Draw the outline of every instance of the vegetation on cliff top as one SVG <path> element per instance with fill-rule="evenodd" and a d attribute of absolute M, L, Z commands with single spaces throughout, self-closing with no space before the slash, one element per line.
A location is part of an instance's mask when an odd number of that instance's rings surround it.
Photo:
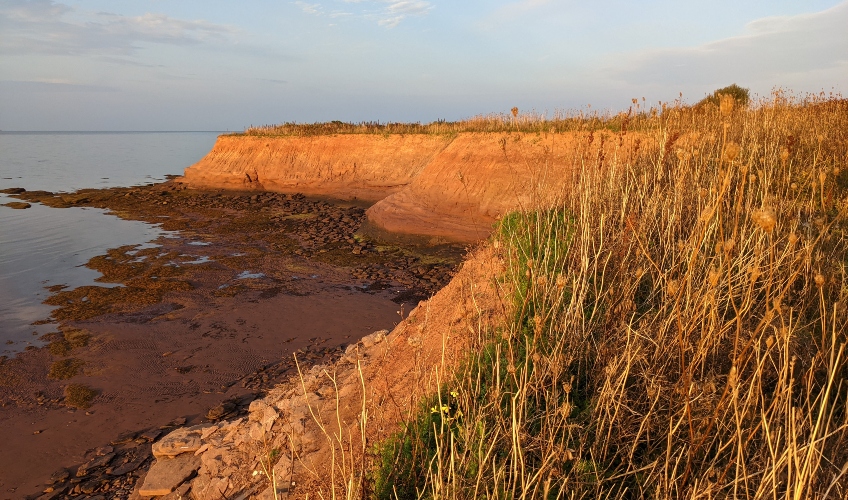
<path fill-rule="evenodd" d="M 825 100 L 834 103 L 840 102 L 841 98 L 821 95 L 811 95 L 801 98 L 790 98 L 780 93 L 767 99 L 753 101 L 747 89 L 734 84 L 717 90 L 692 106 L 686 106 L 679 100 L 672 103 L 649 104 L 643 99 L 633 99 L 628 111 L 614 113 L 588 108 L 584 110 L 555 113 L 551 116 L 533 111 L 521 113 L 515 107 L 508 113 L 482 115 L 457 121 L 447 121 L 441 120 L 429 123 L 365 122 L 354 123 L 338 121 L 310 123 L 287 122 L 273 125 L 250 126 L 243 132 L 226 134 L 232 136 L 279 137 L 304 137 L 334 135 L 387 135 L 400 134 L 453 135 L 461 133 L 564 133 L 568 132 L 609 130 L 615 132 L 626 132 L 630 130 L 656 130 L 669 121 L 669 117 L 682 110 L 692 111 L 705 117 L 718 110 L 722 96 L 730 96 L 738 109 L 751 105 L 755 108 L 766 107 L 777 101 L 786 102 L 793 100 L 795 105 L 820 103 Z"/>
<path fill-rule="evenodd" d="M 469 350 L 467 362 L 392 440 L 379 446 L 373 474 L 376 498 L 845 498 L 848 494 L 848 337 L 848 102 L 825 98 L 794 102 L 777 95 L 770 101 L 746 109 L 730 98 L 697 109 L 671 106 L 660 112 L 634 111 L 630 116 L 658 145 L 617 158 L 578 150 L 583 170 L 572 174 L 575 188 L 556 209 L 529 210 L 506 217 L 491 240 L 504 262 L 503 289 L 510 294 L 511 320 L 499 330 L 480 332 L 485 341 Z"/>

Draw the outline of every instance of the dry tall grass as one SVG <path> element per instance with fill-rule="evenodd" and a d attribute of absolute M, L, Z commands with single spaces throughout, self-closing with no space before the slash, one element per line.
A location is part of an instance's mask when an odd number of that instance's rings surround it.
<path fill-rule="evenodd" d="M 437 121 L 426 124 L 419 123 L 373 122 L 352 123 L 337 121 L 318 123 L 299 123 L 289 122 L 281 124 L 248 127 L 243 133 L 234 133 L 229 135 L 268 136 L 312 136 L 342 134 L 418 134 L 451 135 L 462 133 L 498 133 L 505 132 L 542 133 L 608 129 L 618 131 L 631 125 L 644 124 L 657 118 L 666 105 L 647 110 L 634 99 L 634 106 L 626 113 L 613 113 L 591 111 L 557 112 L 551 117 L 533 111 L 522 113 L 515 107 L 509 113 L 482 115 L 458 121 Z"/>
<path fill-rule="evenodd" d="M 492 242 L 504 258 L 506 303 L 514 319 L 501 330 L 489 332 L 454 379 L 396 439 L 384 445 L 375 479 L 376 496 L 452 498 L 687 498 L 848 498 L 848 354 L 845 350 L 848 295 L 848 102 L 832 98 L 811 98 L 798 103 L 777 94 L 771 100 L 741 110 L 730 101 L 697 109 L 676 106 L 634 115 L 630 128 L 653 137 L 659 146 L 626 155 L 628 162 L 576 152 L 582 169 L 574 173 L 572 193 L 554 210 L 539 208 L 505 218 Z M 620 118 L 618 134 L 627 133 L 626 116 Z"/>

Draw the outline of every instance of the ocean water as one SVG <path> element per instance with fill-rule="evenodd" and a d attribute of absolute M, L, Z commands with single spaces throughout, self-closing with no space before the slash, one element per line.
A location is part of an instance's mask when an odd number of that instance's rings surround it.
<path fill-rule="evenodd" d="M 50 294 L 45 288 L 59 284 L 74 287 L 88 285 L 111 286 L 93 282 L 100 274 L 84 266 L 87 261 L 111 248 L 123 245 L 146 245 L 165 233 L 158 226 L 135 221 L 122 220 L 99 209 L 85 208 L 56 209 L 37 204 L 27 210 L 17 210 L 0 206 L 0 355 L 12 355 L 31 345 L 40 345 L 38 337 L 56 329 L 56 324 L 35 325 L 31 323 L 49 318 L 52 308 L 41 303 Z M 181 174 L 185 168 L 202 158 L 213 146 L 219 132 L 128 132 L 124 133 L 66 132 L 1 132 L 0 137 L 0 189 L 12 187 L 63 192 L 92 187 L 130 186 L 162 181 L 170 174 Z M 0 193 L 0 205 L 14 200 Z"/>

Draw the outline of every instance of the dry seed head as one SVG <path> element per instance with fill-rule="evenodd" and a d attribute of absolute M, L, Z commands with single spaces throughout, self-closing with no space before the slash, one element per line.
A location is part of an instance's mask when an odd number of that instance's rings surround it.
<path fill-rule="evenodd" d="M 723 249 L 724 246 L 722 242 L 716 242 L 714 249 L 715 249 L 716 254 L 718 254 L 722 253 Z"/>
<path fill-rule="evenodd" d="M 720 97 L 720 111 L 721 115 L 727 117 L 732 113 L 734 107 L 735 101 L 734 96 L 727 94 L 722 94 Z"/>
<path fill-rule="evenodd" d="M 556 286 L 558 290 L 562 290 L 565 286 L 566 282 L 564 276 L 560 274 L 560 275 L 557 276 L 556 281 Z"/>
<path fill-rule="evenodd" d="M 758 177 L 754 174 L 750 174 L 748 180 L 749 178 L 749 183 L 753 184 L 754 183 L 756 182 L 757 178 Z"/>
<path fill-rule="evenodd" d="M 716 269 L 711 269 L 708 275 L 708 281 L 710 285 L 710 286 L 714 287 L 718 284 L 719 278 L 719 271 Z"/>
<path fill-rule="evenodd" d="M 737 370 L 735 366 L 732 366 L 728 375 L 728 385 L 731 387 L 735 387 L 738 381 Z"/>
<path fill-rule="evenodd" d="M 570 416 L 572 411 L 573 411 L 574 405 L 568 401 L 565 401 L 561 406 L 559 410 L 562 417 L 567 418 Z M 568 457 L 567 460 L 571 460 L 571 457 Z M 568 449 L 566 453 L 571 452 Z"/>
<path fill-rule="evenodd" d="M 776 224 L 776 218 L 774 212 L 768 208 L 763 208 L 755 211 L 752 215 L 752 219 L 756 225 L 760 227 L 764 231 L 768 233 L 772 232 Z"/>
<path fill-rule="evenodd" d="M 538 286 L 543 287 L 547 285 L 548 281 L 547 276 L 543 275 L 541 275 L 537 278 L 536 282 Z"/>
<path fill-rule="evenodd" d="M 788 148 L 784 148 L 781 150 L 780 157 L 783 162 L 785 162 L 788 160 L 789 156 L 789 152 Z"/>
<path fill-rule="evenodd" d="M 817 273 L 814 278 L 815 282 L 818 287 L 820 287 L 824 286 L 825 282 L 825 278 L 821 273 Z"/>
<path fill-rule="evenodd" d="M 517 107 L 513 107 L 511 110 L 512 115 L 513 117 L 517 117 L 519 111 Z"/>
<path fill-rule="evenodd" d="M 652 384 L 651 384 L 646 387 L 646 392 L 649 398 L 653 399 L 653 398 L 658 392 L 658 391 L 657 387 Z"/>
<path fill-rule="evenodd" d="M 669 280 L 667 286 L 667 290 L 669 295 L 676 295 L 679 289 L 679 286 L 677 280 Z"/>
<path fill-rule="evenodd" d="M 535 263 L 533 259 L 528 259 L 526 263 L 527 267 L 532 269 Z"/>
<path fill-rule="evenodd" d="M 730 254 L 733 250 L 735 246 L 735 242 L 733 239 L 729 239 L 724 242 L 723 249 L 726 254 Z"/>
<path fill-rule="evenodd" d="M 827 175 L 823 170 L 819 175 L 819 179 L 820 185 L 822 185 L 823 186 L 826 179 L 826 175 Z"/>
<path fill-rule="evenodd" d="M 788 240 L 791 246 L 793 246 L 798 242 L 799 238 L 795 232 L 794 231 L 789 235 Z"/>
<path fill-rule="evenodd" d="M 739 154 L 741 149 L 739 145 L 733 142 L 731 142 L 726 145 L 724 153 L 724 159 L 729 162 L 731 162 L 737 158 Z"/>
<path fill-rule="evenodd" d="M 766 341 L 766 347 L 769 348 L 774 344 L 775 339 L 776 338 L 772 335 L 768 337 Z"/>
<path fill-rule="evenodd" d="M 790 188 L 793 190 L 797 190 L 798 188 L 798 184 L 796 182 L 792 182 L 794 183 L 791 183 Z"/>

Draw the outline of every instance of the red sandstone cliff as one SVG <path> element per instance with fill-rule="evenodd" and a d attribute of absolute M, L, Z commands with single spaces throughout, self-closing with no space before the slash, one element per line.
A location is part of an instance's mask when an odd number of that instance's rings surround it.
<path fill-rule="evenodd" d="M 207 156 L 187 170 L 181 181 L 195 187 L 264 190 L 376 202 L 367 212 L 369 221 L 378 228 L 395 233 L 427 236 L 466 242 L 477 241 L 488 236 L 496 219 L 508 211 L 555 204 L 583 168 L 614 168 L 619 159 L 647 146 L 644 137 L 601 132 L 548 134 L 465 133 L 454 136 L 422 135 L 346 135 L 299 137 L 222 136 Z"/>

